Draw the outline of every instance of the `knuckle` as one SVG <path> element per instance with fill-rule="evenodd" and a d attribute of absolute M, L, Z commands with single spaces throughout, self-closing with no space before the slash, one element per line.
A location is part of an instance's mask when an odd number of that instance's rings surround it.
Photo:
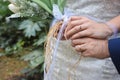
<path fill-rule="evenodd" d="M 93 34 L 93 33 L 94 32 L 90 31 L 86 34 L 89 36 Z"/>
<path fill-rule="evenodd" d="M 74 49 L 77 51 L 79 51 L 79 49 L 77 48 Z"/>
<path fill-rule="evenodd" d="M 76 31 L 79 31 L 79 29 L 77 25 L 76 27 L 74 27 L 75 32 Z"/>
<path fill-rule="evenodd" d="M 78 28 L 76 27 L 73 29 L 76 31 L 78 31 Z"/>
<path fill-rule="evenodd" d="M 76 41 L 74 40 L 73 39 L 72 44 L 76 44 Z"/>
<path fill-rule="evenodd" d="M 73 24 L 71 22 L 68 23 L 69 27 Z"/>
<path fill-rule="evenodd" d="M 81 36 L 82 34 L 82 32 L 80 32 L 77 34 L 75 35 Z"/>
<path fill-rule="evenodd" d="M 92 22 L 89 20 L 87 24 L 89 25 L 87 26 L 92 26 Z"/>
<path fill-rule="evenodd" d="M 74 26 L 75 22 L 74 24 L 74 21 L 71 21 L 70 25 L 73 26 Z"/>
<path fill-rule="evenodd" d="M 80 46 L 76 46 L 75 49 L 76 51 L 80 51 Z"/>

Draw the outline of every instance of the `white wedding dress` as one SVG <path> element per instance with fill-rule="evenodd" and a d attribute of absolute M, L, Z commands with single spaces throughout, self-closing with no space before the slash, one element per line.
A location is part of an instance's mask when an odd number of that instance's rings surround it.
<path fill-rule="evenodd" d="M 88 57 L 81 57 L 81 60 L 80 57 L 80 56 L 74 49 L 71 45 L 71 41 L 69 40 L 62 41 L 62 39 L 59 44 L 59 46 L 57 50 L 57 54 L 55 62 L 54 68 L 51 74 L 51 79 L 49 80 L 120 80 L 120 76 L 117 71 L 113 63 L 112 62 L 111 58 L 103 59 L 99 59 Z M 114 17 L 119 15 L 120 9 L 120 0 L 68 0 L 67 3 L 67 7 L 71 9 L 71 11 L 75 13 L 76 15 L 89 16 L 93 17 L 96 19 L 97 17 L 97 21 L 101 22 L 105 22 L 113 18 Z M 50 41 L 52 51 L 48 54 L 52 54 L 53 51 L 55 47 L 56 41 L 55 37 L 54 39 L 53 37 Z M 45 57 L 45 62 L 47 68 L 47 64 L 49 64 L 52 58 L 52 56 L 51 55 L 47 55 L 47 57 Z M 44 78 L 44 80 L 48 80 L 50 79 Z M 80 61 L 78 60 L 80 59 Z"/>

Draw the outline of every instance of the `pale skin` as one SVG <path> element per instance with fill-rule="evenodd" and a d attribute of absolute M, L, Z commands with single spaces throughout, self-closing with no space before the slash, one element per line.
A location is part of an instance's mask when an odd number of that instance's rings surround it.
<path fill-rule="evenodd" d="M 103 59 L 104 58 L 108 58 L 110 56 L 109 53 L 108 44 L 108 40 L 107 38 L 113 34 L 113 30 L 107 25 L 103 23 L 99 23 L 89 19 L 85 17 L 79 16 L 72 16 L 69 22 L 69 24 L 66 29 L 65 32 L 64 36 L 68 39 L 71 39 L 72 41 L 72 45 L 78 53 L 81 52 L 82 52 L 82 55 L 86 57 L 91 57 Z M 120 30 L 120 16 L 118 16 L 114 18 L 109 21 L 108 22 L 112 24 L 114 24 L 116 29 Z"/>

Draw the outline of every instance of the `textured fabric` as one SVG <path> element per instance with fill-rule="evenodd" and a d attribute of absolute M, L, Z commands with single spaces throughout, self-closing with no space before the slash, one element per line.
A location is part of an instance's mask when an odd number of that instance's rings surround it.
<path fill-rule="evenodd" d="M 80 15 L 86 15 L 94 17 L 99 19 L 102 20 L 106 21 L 112 19 L 114 17 L 119 15 L 120 9 L 120 0 L 67 0 L 67 7 L 71 9 L 75 14 Z"/>
<path fill-rule="evenodd" d="M 80 56 L 74 49 L 71 45 L 70 42 L 72 42 L 67 40 L 65 41 L 60 41 L 60 42 L 57 54 L 56 61 L 55 65 L 54 70 L 51 76 L 51 80 L 120 80 L 120 77 L 112 62 L 110 58 L 106 59 L 99 59 L 87 57 L 82 57 L 80 61 L 79 62 Z M 56 40 L 57 39 L 53 38 L 51 40 L 51 49 L 53 50 L 55 46 Z M 49 59 L 52 57 L 49 56 L 49 58 L 47 56 L 47 59 Z M 46 78 L 45 80 L 50 80 Z M 49 62 L 49 61 L 51 60 L 46 61 Z"/>
<path fill-rule="evenodd" d="M 80 61 L 78 62 L 79 58 L 80 60 L 80 55 L 78 55 L 78 54 L 71 45 L 71 41 L 65 40 L 67 41 L 60 41 L 60 44 L 57 53 L 57 55 L 55 63 L 55 67 L 53 72 L 51 76 L 51 80 L 120 80 L 120 76 L 117 71 L 113 63 L 112 62 L 111 58 L 103 59 L 104 60 L 94 58 L 82 57 Z M 119 15 L 120 7 L 120 0 L 68 0 L 67 3 L 67 7 L 76 15 L 86 16 L 90 16 L 96 18 L 102 22 L 102 21 L 105 22 L 113 18 L 114 17 Z M 52 59 L 52 54 L 55 46 L 56 40 L 57 39 L 52 38 L 50 41 L 52 51 L 48 54 L 51 54 L 46 56 L 45 61 L 46 64 L 50 64 Z M 48 80 L 47 78 L 43 80 Z M 47 65 L 46 67 L 48 67 Z M 79 63 L 76 63 L 77 62 Z"/>
<path fill-rule="evenodd" d="M 119 73 L 120 75 L 120 38 L 115 38 L 117 39 L 113 39 L 109 40 L 109 47 L 110 55 Z"/>

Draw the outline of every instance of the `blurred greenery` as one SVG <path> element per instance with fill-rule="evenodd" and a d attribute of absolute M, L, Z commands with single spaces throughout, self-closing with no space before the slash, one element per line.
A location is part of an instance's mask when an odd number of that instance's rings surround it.
<path fill-rule="evenodd" d="M 8 1 L 4 2 L 3 0 L 0 0 L 0 22 L 2 18 L 3 19 L 6 15 L 10 15 L 11 13 L 9 9 L 8 10 L 8 6 L 9 2 Z"/>
<path fill-rule="evenodd" d="M 16 55 L 20 55 L 18 53 L 25 50 L 26 49 L 30 51 L 27 54 L 20 56 L 20 60 L 28 61 L 29 63 L 29 67 L 28 67 L 21 72 L 26 73 L 28 73 L 28 76 L 32 76 L 36 73 L 38 73 L 42 75 L 43 76 L 43 72 L 44 54 L 43 56 L 44 48 L 44 43 L 46 39 L 46 36 L 49 30 L 49 26 L 53 17 L 52 14 L 52 4 L 58 4 L 59 7 L 61 11 L 63 11 L 65 3 L 66 0 L 0 0 L 0 56 L 8 56 L 10 57 L 15 55 L 17 57 Z M 43 79 L 43 77 L 41 78 Z"/>
<path fill-rule="evenodd" d="M 21 7 L 20 12 L 21 13 L 20 15 L 21 17 L 14 15 L 8 8 L 8 4 L 9 6 L 10 2 L 6 0 L 0 0 L 0 50 L 3 50 L 1 51 L 0 52 L 0 56 L 5 55 L 7 56 L 16 55 L 21 51 L 22 51 L 27 48 L 29 48 L 30 52 L 28 54 L 21 56 L 20 60 L 21 59 L 29 62 L 29 67 L 28 67 L 22 71 L 25 73 L 29 73 L 29 77 L 31 75 L 33 75 L 36 73 L 40 73 L 42 76 L 43 74 L 43 69 L 44 55 L 43 57 L 44 44 L 46 37 L 46 35 L 49 29 L 49 25 L 52 19 L 52 15 L 50 14 L 42 8 L 35 3 L 29 0 L 14 0 L 16 5 Z M 10 16 L 13 15 L 15 16 Z"/>

